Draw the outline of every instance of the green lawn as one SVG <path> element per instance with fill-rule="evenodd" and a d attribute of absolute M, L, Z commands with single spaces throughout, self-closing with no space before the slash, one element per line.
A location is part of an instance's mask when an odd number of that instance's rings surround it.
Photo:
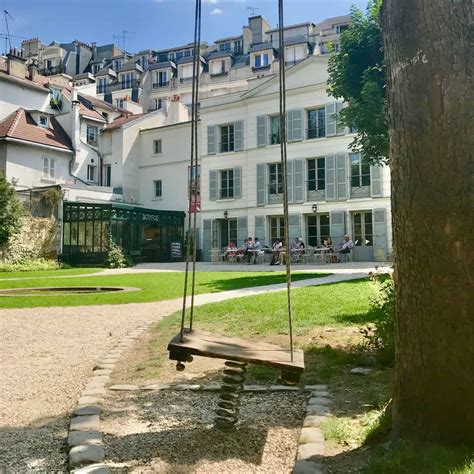
<path fill-rule="evenodd" d="M 49 306 L 70 306 L 104 304 L 118 304 L 157 301 L 179 298 L 182 294 L 183 290 L 184 273 L 176 272 L 168 273 L 145 273 L 98 276 L 75 278 L 37 278 L 18 280 L 0 281 L 0 289 L 63 286 L 112 286 L 141 288 L 140 291 L 117 293 L 49 296 L 20 296 L 0 297 L 0 307 L 9 308 L 15 308 Z M 196 294 L 220 292 L 235 289 L 282 283 L 286 281 L 284 272 L 197 272 L 196 277 Z M 328 275 L 320 273 L 293 273 L 293 281 L 305 279 L 322 277 Z"/>
<path fill-rule="evenodd" d="M 14 278 L 46 278 L 50 277 L 73 276 L 91 274 L 100 272 L 104 270 L 103 268 L 70 268 L 68 269 L 45 270 L 33 271 L 24 271 L 4 272 L 0 272 L 0 280 Z"/>

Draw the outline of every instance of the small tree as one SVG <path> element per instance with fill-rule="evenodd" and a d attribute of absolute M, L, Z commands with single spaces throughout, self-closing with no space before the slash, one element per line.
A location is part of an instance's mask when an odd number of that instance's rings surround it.
<path fill-rule="evenodd" d="M 123 252 L 122 247 L 114 242 L 111 232 L 107 229 L 105 232 L 106 254 L 106 264 L 108 268 L 123 268 L 128 266 L 126 257 Z"/>
<path fill-rule="evenodd" d="M 382 39 L 379 21 L 382 0 L 369 0 L 366 15 L 354 6 L 351 11 L 351 23 L 348 29 L 341 34 L 339 52 L 334 54 L 329 61 L 328 71 L 329 75 L 328 84 L 328 92 L 334 97 L 344 99 L 347 105 L 341 112 L 340 118 L 345 125 L 356 129 L 357 134 L 350 146 L 356 152 L 361 152 L 366 160 L 373 164 L 387 161 L 389 154 L 388 123 L 388 106 L 387 101 L 385 68 L 382 47 Z"/>
<path fill-rule="evenodd" d="M 21 227 L 22 206 L 17 197 L 13 186 L 9 183 L 4 174 L 0 172 L 0 250 L 3 252 L 12 236 L 19 232 Z"/>

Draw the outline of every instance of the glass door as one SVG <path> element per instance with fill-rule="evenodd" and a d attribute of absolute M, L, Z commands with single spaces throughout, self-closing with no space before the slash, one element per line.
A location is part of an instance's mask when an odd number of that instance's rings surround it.
<path fill-rule="evenodd" d="M 352 213 L 353 229 L 353 235 L 351 236 L 354 243 L 354 261 L 371 261 L 374 259 L 373 244 L 373 222 L 372 211 L 361 211 Z"/>
<path fill-rule="evenodd" d="M 308 215 L 307 218 L 307 245 L 311 246 L 316 247 L 324 245 L 324 241 L 327 240 L 330 235 L 330 227 L 329 214 L 328 213 L 324 214 Z"/>

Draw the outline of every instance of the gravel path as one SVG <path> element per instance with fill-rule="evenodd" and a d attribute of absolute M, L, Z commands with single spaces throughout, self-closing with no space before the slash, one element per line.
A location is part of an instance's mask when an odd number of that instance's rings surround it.
<path fill-rule="evenodd" d="M 306 396 L 302 392 L 254 394 L 244 394 L 240 414 L 240 425 L 235 433 L 225 434 L 215 429 L 213 424 L 214 412 L 218 397 L 217 393 L 165 391 L 155 392 L 116 393 L 107 397 L 102 422 L 108 464 L 114 472 L 147 473 L 225 473 L 234 474 L 261 473 L 276 474 L 291 473 L 297 450 L 297 442 L 305 412 Z"/>
<path fill-rule="evenodd" d="M 125 335 L 146 322 L 157 320 L 181 308 L 181 299 L 161 302 L 120 305 L 106 305 L 79 307 L 62 307 L 0 310 L 0 323 L 1 344 L 0 353 L 0 470 L 14 470 L 18 472 L 35 469 L 51 472 L 64 470 L 66 457 L 65 442 L 68 416 L 87 381 L 96 362 Z M 282 290 L 286 285 L 281 285 L 243 289 L 196 297 L 196 304 L 204 304 L 237 297 Z M 295 282 L 294 287 L 317 285 L 362 277 L 365 273 L 351 273 Z"/>

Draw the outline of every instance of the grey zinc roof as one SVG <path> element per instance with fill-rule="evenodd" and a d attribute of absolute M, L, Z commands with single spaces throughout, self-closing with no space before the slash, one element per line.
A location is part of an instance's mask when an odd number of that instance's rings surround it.
<path fill-rule="evenodd" d="M 312 22 L 306 22 L 302 23 L 289 25 L 284 27 L 284 31 L 295 28 L 306 26 L 314 26 L 316 25 Z M 278 32 L 279 30 L 279 28 L 275 28 L 267 31 L 267 33 Z"/>
<path fill-rule="evenodd" d="M 143 73 L 143 69 L 138 63 L 130 62 L 125 64 L 116 72 L 122 72 L 134 70 L 138 70 Z"/>
<path fill-rule="evenodd" d="M 215 40 L 214 43 L 219 43 L 236 40 L 243 39 L 243 36 L 241 35 L 235 35 L 237 36 L 232 36 Z"/>
<path fill-rule="evenodd" d="M 299 37 L 290 38 L 285 41 L 285 46 L 290 46 L 300 44 L 308 43 L 308 38 L 304 36 L 297 36 Z"/>
<path fill-rule="evenodd" d="M 184 57 L 177 60 L 176 59 L 176 64 L 184 64 L 193 62 L 193 56 L 188 56 L 190 57 Z M 200 58 L 201 62 L 205 62 L 204 58 L 202 56 L 198 57 Z"/>
<path fill-rule="evenodd" d="M 233 57 L 233 55 L 232 51 L 213 51 L 215 52 L 211 52 L 207 57 L 208 60 L 216 59 L 220 58 L 229 57 Z"/>
<path fill-rule="evenodd" d="M 88 72 L 79 74 L 73 76 L 73 80 L 89 79 L 93 79 L 94 77 L 91 73 Z"/>
<path fill-rule="evenodd" d="M 255 52 L 267 50 L 272 49 L 274 49 L 272 44 L 270 43 L 259 43 L 261 44 L 252 45 L 249 51 L 250 53 Z"/>
<path fill-rule="evenodd" d="M 176 66 L 174 62 L 170 61 L 166 61 L 164 62 L 154 63 L 149 65 L 148 68 L 148 70 L 152 70 L 168 68 L 172 68 L 176 69 Z"/>
<path fill-rule="evenodd" d="M 105 68 L 101 70 L 95 75 L 96 77 L 101 76 L 105 76 L 110 75 L 115 77 L 117 76 L 116 72 L 109 68 Z"/>

